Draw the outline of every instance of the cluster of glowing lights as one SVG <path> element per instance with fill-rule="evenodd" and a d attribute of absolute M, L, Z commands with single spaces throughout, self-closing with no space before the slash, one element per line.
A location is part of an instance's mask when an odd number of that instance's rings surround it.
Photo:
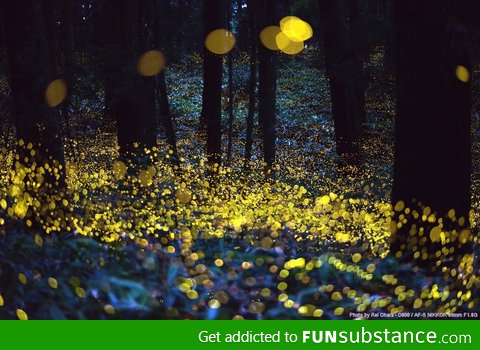
<path fill-rule="evenodd" d="M 141 249 L 150 250 L 153 243 L 160 245 L 165 252 L 180 257 L 190 274 L 177 279 L 177 287 L 195 312 L 202 303 L 210 310 L 225 308 L 232 296 L 228 291 L 219 289 L 223 281 L 230 281 L 241 277 L 248 288 L 258 288 L 259 298 L 244 306 L 253 315 L 268 313 L 271 300 L 279 301 L 285 309 L 295 309 L 300 317 L 322 318 L 327 314 L 343 318 L 349 309 L 336 303 L 346 300 L 359 312 L 381 308 L 393 314 L 410 309 L 433 308 L 439 312 L 453 312 L 464 303 L 470 308 L 476 307 L 470 290 L 479 282 L 472 269 L 473 258 L 467 257 L 457 269 L 443 267 L 441 271 L 448 276 L 462 276 L 463 288 L 459 295 L 454 286 L 440 287 L 433 285 L 417 290 L 408 288 L 400 282 L 400 277 L 380 270 L 370 257 L 374 255 L 381 256 L 385 254 L 394 212 L 404 212 L 408 209 L 404 203 L 397 203 L 393 208 L 389 203 L 347 198 L 343 195 L 321 190 L 315 195 L 302 186 L 288 184 L 278 180 L 270 184 L 259 181 L 246 185 L 244 180 L 235 178 L 230 168 L 217 168 L 221 181 L 216 188 L 204 177 L 206 164 L 201 160 L 194 166 L 184 161 L 181 175 L 174 172 L 169 164 L 158 159 L 157 150 L 151 150 L 152 158 L 157 159 L 154 165 L 134 173 L 125 161 L 116 160 L 111 166 L 95 164 L 96 171 L 84 171 L 77 168 L 83 164 L 68 164 L 69 199 L 58 196 L 39 204 L 35 193 L 29 193 L 23 184 L 29 178 L 40 193 L 44 184 L 35 165 L 27 169 L 19 165 L 10 174 L 10 182 L 3 182 L 1 209 L 12 218 L 25 220 L 28 225 L 40 218 L 36 213 L 46 211 L 50 214 L 39 222 L 46 232 L 73 231 L 86 236 L 98 237 L 107 242 L 133 240 Z M 233 253 L 218 252 L 211 256 L 195 247 L 195 242 L 248 232 L 246 241 L 249 245 L 267 250 L 274 250 L 281 246 L 285 235 L 290 235 L 299 245 L 316 246 L 327 242 L 359 245 L 361 251 L 339 257 L 325 257 L 314 259 L 300 251 L 291 259 L 246 260 L 234 269 L 231 264 Z M 326 266 L 365 281 L 374 281 L 390 288 L 393 292 L 387 296 L 373 296 L 363 291 L 331 284 L 319 285 L 310 302 L 299 302 L 296 297 L 295 281 L 311 287 L 319 270 Z M 249 273 L 265 265 L 275 282 L 274 287 L 262 287 L 261 279 Z M 90 291 L 79 283 L 71 284 L 76 298 L 87 298 Z M 56 277 L 46 276 L 47 284 L 53 291 L 61 287 Z M 116 314 L 115 306 L 107 302 L 102 307 L 106 315 L 112 316 Z M 19 271 L 17 278 L 19 284 L 26 285 L 34 281 Z M 325 297 L 332 305 L 318 304 L 313 300 Z M 436 231 L 427 236 L 435 243 L 441 234 Z M 43 244 L 43 236 L 37 235 L 34 242 L 40 248 Z M 18 319 L 28 319 L 26 312 L 20 309 L 17 313 Z M 426 221 L 433 220 L 432 214 L 425 210 Z M 170 309 L 171 317 L 178 317 L 178 312 Z M 112 194 L 115 198 L 121 190 L 123 194 L 112 202 Z M 77 214 L 85 211 L 89 213 L 88 217 Z M 242 315 L 234 315 L 234 319 L 242 319 Z M 4 303 L 0 295 L 0 307 Z"/>
<path fill-rule="evenodd" d="M 441 267 L 440 271 L 452 280 L 451 285 L 441 286 L 434 284 L 414 290 L 399 282 L 400 276 L 379 272 L 375 263 L 367 261 L 371 256 L 384 256 L 390 234 L 408 221 L 408 207 L 401 201 L 393 207 L 388 202 L 353 199 L 341 194 L 352 192 L 347 188 L 335 193 L 324 188 L 308 189 L 298 185 L 294 186 L 280 180 L 272 184 L 265 184 L 257 180 L 246 187 L 243 180 L 234 179 L 230 168 L 218 168 L 221 180 L 217 190 L 205 177 L 205 165 L 202 160 L 197 164 L 182 161 L 183 176 L 179 177 L 166 161 L 158 161 L 158 149 L 148 150 L 156 161 L 154 165 L 132 175 L 127 163 L 119 160 L 110 165 L 102 163 L 85 164 L 85 160 L 67 164 L 69 195 L 49 198 L 44 203 L 24 186 L 27 178 L 40 192 L 43 187 L 45 171 L 54 172 L 54 166 L 9 167 L 9 178 L 0 182 L 0 212 L 13 218 L 24 220 L 28 227 L 40 218 L 37 214 L 45 211 L 49 213 L 40 224 L 47 233 L 70 231 L 86 236 L 99 237 L 107 243 L 131 239 L 144 249 L 150 249 L 151 242 L 159 242 L 166 253 L 180 256 L 190 275 L 178 280 L 177 288 L 192 302 L 192 311 L 203 303 L 211 310 L 223 308 L 232 296 L 226 291 L 216 289 L 222 276 L 226 280 L 237 278 L 241 273 L 265 264 L 275 280 L 274 288 L 261 288 L 258 277 L 249 276 L 243 279 L 244 284 L 258 289 L 258 299 L 245 306 L 252 315 L 268 312 L 268 301 L 273 299 L 281 303 L 285 309 L 295 309 L 301 317 L 323 317 L 326 312 L 339 317 L 346 314 L 349 309 L 334 305 L 319 305 L 313 301 L 300 303 L 293 286 L 294 280 L 309 286 L 315 278 L 317 270 L 327 265 L 358 278 L 391 287 L 394 292 L 386 296 L 371 295 L 360 290 L 328 284 L 318 286 L 312 298 L 327 296 L 333 303 L 348 299 L 358 312 L 381 308 L 393 314 L 409 309 L 430 308 L 443 313 L 453 312 L 464 303 L 471 309 L 478 306 L 477 299 L 473 300 L 472 288 L 480 283 L 472 270 L 473 256 L 466 256 L 457 268 Z M 265 232 L 248 236 L 248 245 L 270 250 L 281 246 L 284 235 L 292 235 L 299 244 L 311 242 L 318 245 L 328 243 L 362 244 L 359 252 L 336 257 L 312 259 L 298 251 L 295 257 L 280 263 L 276 261 L 245 261 L 236 270 L 229 264 L 232 256 L 219 254 L 210 268 L 204 251 L 194 249 L 194 243 L 200 239 L 214 239 L 246 232 Z M 418 215 L 425 215 L 425 221 L 438 224 L 424 234 L 427 243 L 438 243 L 442 245 L 441 257 L 447 257 L 450 253 L 444 246 L 453 235 L 445 230 L 437 219 L 426 209 Z M 152 76 L 164 69 L 156 52 L 140 56 L 137 68 L 140 75 Z M 66 87 L 63 81 L 53 81 L 44 95 L 48 105 L 55 107 L 63 101 L 62 90 L 66 94 Z M 278 50 L 277 35 L 294 43 L 280 27 L 267 27 L 260 36 L 274 38 L 269 49 Z M 471 78 L 468 69 L 459 65 L 456 70 L 457 79 L 466 83 Z M 71 285 L 77 298 L 86 298 L 89 290 L 77 282 Z M 455 234 L 459 241 L 471 239 L 478 244 L 478 237 L 466 229 Z M 298 179 L 299 174 L 310 176 L 303 167 L 291 166 L 292 174 Z M 82 151 L 96 153 L 105 149 L 112 159 L 116 159 L 115 151 L 98 145 L 96 150 Z M 415 253 L 414 257 L 420 264 L 423 256 L 422 246 L 411 247 Z M 18 284 L 27 285 L 33 281 L 20 272 L 17 277 Z M 107 303 L 102 307 L 107 315 L 115 315 L 115 307 Z M 55 277 L 48 277 L 48 287 L 55 290 L 59 287 Z M 16 314 L 19 319 L 29 319 L 24 309 L 17 309 Z M 36 246 L 43 246 L 42 235 L 35 235 Z M 402 216 L 398 223 L 391 219 L 396 211 Z M 21 142 L 21 145 L 34 152 L 33 145 Z M 215 268 L 227 270 L 226 276 L 220 275 Z M 211 291 L 207 297 L 201 292 L 205 289 Z M 0 293 L 0 308 L 5 303 Z M 171 309 L 172 317 L 179 314 Z M 233 319 L 244 319 L 240 314 Z M 286 32 L 295 38 L 287 27 Z M 78 215 L 88 211 L 88 216 Z M 116 199 L 112 205 L 112 193 Z M 0 225 L 5 223 L 0 217 Z"/>
<path fill-rule="evenodd" d="M 287 16 L 281 20 L 279 26 L 269 26 L 263 29 L 260 34 L 260 40 L 264 46 L 268 49 L 285 53 L 291 55 L 299 54 L 305 47 L 305 41 L 310 39 L 313 35 L 313 29 L 306 21 L 294 16 Z"/>

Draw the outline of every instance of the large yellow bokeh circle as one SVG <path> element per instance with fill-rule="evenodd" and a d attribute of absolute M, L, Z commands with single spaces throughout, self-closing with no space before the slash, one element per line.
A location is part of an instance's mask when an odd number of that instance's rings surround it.
<path fill-rule="evenodd" d="M 221 55 L 226 54 L 231 51 L 234 47 L 236 42 L 236 38 L 230 31 L 223 29 L 218 29 L 213 31 L 208 34 L 205 40 L 205 47 L 211 52 L 215 54 Z"/>
<path fill-rule="evenodd" d="M 165 65 L 165 58 L 162 52 L 155 50 L 150 50 L 141 55 L 137 63 L 137 69 L 139 74 L 143 76 L 149 77 L 154 76 L 161 72 Z"/>
<path fill-rule="evenodd" d="M 268 49 L 276 51 L 280 50 L 276 42 L 276 37 L 281 31 L 280 27 L 278 26 L 269 26 L 265 28 L 260 32 L 260 40 L 263 45 Z"/>

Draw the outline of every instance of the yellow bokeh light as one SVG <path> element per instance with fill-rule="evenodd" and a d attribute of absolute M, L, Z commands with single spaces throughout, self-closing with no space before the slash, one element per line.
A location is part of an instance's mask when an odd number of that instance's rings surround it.
<path fill-rule="evenodd" d="M 57 289 L 58 287 L 58 283 L 56 279 L 51 277 L 49 279 L 48 277 L 48 282 L 49 286 L 53 289 Z"/>
<path fill-rule="evenodd" d="M 458 65 L 456 68 L 456 78 L 465 83 L 468 83 L 470 80 L 470 74 L 469 70 L 465 67 L 461 65 Z"/>
<path fill-rule="evenodd" d="M 313 36 L 313 30 L 311 26 L 306 22 L 297 17 L 293 16 L 287 16 L 281 20 L 280 25 L 281 30 L 291 41 L 296 42 L 301 42 L 305 41 L 309 39 Z"/>
<path fill-rule="evenodd" d="M 127 168 L 125 164 L 121 161 L 116 161 L 113 165 L 113 169 L 112 169 L 115 176 L 119 180 L 123 178 L 127 172 Z"/>
<path fill-rule="evenodd" d="M 180 203 L 184 204 L 188 204 L 192 199 L 192 195 L 190 191 L 188 189 L 181 187 L 175 192 L 176 196 L 176 197 Z"/>
<path fill-rule="evenodd" d="M 50 83 L 47 87 L 45 91 L 45 100 L 48 106 L 55 107 L 62 103 L 65 99 L 67 95 L 67 87 L 65 82 L 61 79 L 56 79 Z"/>
<path fill-rule="evenodd" d="M 151 50 L 142 54 L 138 60 L 137 65 L 137 70 L 139 74 L 143 76 L 150 77 L 154 76 L 160 73 L 165 66 L 165 56 L 159 51 L 155 50 Z"/>
<path fill-rule="evenodd" d="M 298 42 L 292 41 L 282 32 L 276 36 L 276 42 L 280 50 L 285 53 L 288 54 L 292 55 L 300 53 L 304 48 L 304 43 L 302 42 Z"/>
<path fill-rule="evenodd" d="M 276 39 L 277 36 L 281 31 L 280 27 L 276 26 L 268 26 L 261 31 L 260 36 L 260 40 L 263 45 L 268 49 L 276 51 L 280 50 L 280 49 L 277 44 Z"/>
<path fill-rule="evenodd" d="M 108 304 L 104 306 L 104 309 L 105 313 L 106 313 L 110 315 L 114 315 L 115 313 L 115 309 L 112 305 Z"/>
<path fill-rule="evenodd" d="M 231 51 L 234 47 L 236 42 L 236 38 L 230 31 L 223 29 L 218 29 L 209 33 L 205 40 L 205 47 L 211 52 L 215 54 L 221 55 L 226 54 Z"/>
<path fill-rule="evenodd" d="M 16 312 L 17 318 L 20 320 L 28 320 L 28 316 L 26 312 L 25 311 L 21 309 L 17 309 Z"/>

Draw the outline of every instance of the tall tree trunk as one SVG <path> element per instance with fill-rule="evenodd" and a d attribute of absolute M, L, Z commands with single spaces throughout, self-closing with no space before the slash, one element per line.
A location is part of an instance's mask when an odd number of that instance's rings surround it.
<path fill-rule="evenodd" d="M 4 47 L 5 45 L 5 36 L 4 19 L 3 21 L 4 15 L 4 10 L 2 6 L 0 9 L 0 47 Z"/>
<path fill-rule="evenodd" d="M 246 9 L 242 6 L 245 2 L 248 5 L 248 0 L 236 0 L 235 4 L 237 13 L 237 31 L 238 35 L 236 47 L 237 47 L 238 51 L 243 52 L 247 52 L 249 49 L 249 44 L 250 42 L 249 37 L 249 33 L 252 25 L 249 20 L 249 9 L 247 5 Z"/>
<path fill-rule="evenodd" d="M 136 60 L 142 54 L 152 49 L 156 49 L 157 47 L 155 25 L 155 2 L 150 0 L 137 1 L 139 0 L 133 2 L 132 6 L 136 6 L 138 13 L 136 20 L 134 23 L 133 33 L 139 42 L 137 49 L 134 51 Z M 156 76 L 141 77 L 144 86 L 143 90 L 145 94 L 145 126 L 147 130 L 151 130 L 154 132 L 146 132 L 146 143 L 150 149 L 151 148 L 157 145 L 157 127 L 158 125 L 156 112 L 157 108 L 157 81 Z"/>
<path fill-rule="evenodd" d="M 221 164 L 221 140 L 222 136 L 221 109 L 222 77 L 222 56 L 211 53 L 205 46 L 204 48 L 204 75 L 203 98 L 201 121 L 203 128 L 206 128 L 207 143 L 207 156 L 210 164 Z M 225 0 L 204 0 L 204 25 L 205 37 L 212 31 L 220 28 L 224 28 L 225 20 Z"/>
<path fill-rule="evenodd" d="M 176 55 L 176 50 L 175 35 L 177 35 L 176 31 L 172 33 L 172 29 L 175 28 L 172 24 L 172 22 L 177 20 L 175 11 L 172 6 L 172 0 L 155 0 L 155 25 L 156 41 L 161 45 L 164 50 L 164 53 L 168 56 L 169 60 L 174 60 L 174 55 Z"/>
<path fill-rule="evenodd" d="M 154 112 L 148 98 L 145 79 L 138 74 L 136 65 L 141 46 L 139 35 L 139 4 L 133 0 L 105 0 L 98 12 L 96 20 L 97 30 L 97 44 L 102 50 L 104 80 L 107 112 L 116 120 L 120 155 L 127 160 L 135 167 L 151 162 L 144 149 L 150 149 L 156 145 L 156 133 Z"/>
<path fill-rule="evenodd" d="M 75 158 L 75 151 L 74 144 L 72 137 L 70 121 L 71 99 L 71 92 L 74 86 L 73 71 L 75 66 L 74 55 L 75 47 L 74 24 L 74 0 L 61 0 L 62 24 L 62 33 L 64 64 L 64 79 L 68 88 L 68 94 L 62 106 L 62 116 L 64 120 L 66 128 L 66 135 L 67 141 L 70 141 L 70 151 Z"/>
<path fill-rule="evenodd" d="M 384 25 L 385 25 L 386 29 L 385 37 L 384 42 L 384 48 L 383 67 L 385 75 L 392 76 L 394 72 L 394 46 L 395 46 L 394 42 L 394 38 L 393 21 L 394 21 L 392 8 L 392 4 L 393 0 L 385 0 L 386 11 L 385 15 L 386 17 Z"/>
<path fill-rule="evenodd" d="M 326 66 L 326 71 L 330 84 L 333 120 L 334 122 L 337 154 L 350 164 L 358 157 L 358 146 L 361 136 L 361 128 L 362 112 L 360 106 L 361 104 L 356 82 L 352 79 L 351 75 L 358 70 L 355 68 L 356 63 L 351 54 L 349 48 L 349 30 L 346 15 L 346 5 L 345 0 L 332 1 L 330 0 L 319 0 L 320 10 L 320 16 L 325 50 Z"/>
<path fill-rule="evenodd" d="M 170 108 L 170 107 L 164 69 L 156 78 L 157 94 L 159 109 L 160 119 L 166 135 L 167 142 L 172 152 L 173 152 L 172 157 L 174 164 L 179 165 L 179 159 L 175 131 L 172 114 Z M 155 33 L 154 37 L 156 43 L 160 43 L 164 48 L 167 44 L 163 40 L 167 40 L 167 36 L 165 36 L 166 29 L 161 24 L 161 20 L 165 15 L 169 15 L 171 11 L 170 6 L 170 1 L 167 1 L 168 5 L 167 12 L 162 15 L 162 11 L 158 0 L 155 1 Z"/>
<path fill-rule="evenodd" d="M 395 150 L 394 181 L 392 197 L 396 212 L 391 249 L 399 256 L 419 251 L 421 259 L 429 263 L 454 257 L 460 259 L 463 254 L 471 250 L 471 239 L 469 228 L 471 157 L 471 92 L 467 72 L 471 71 L 469 48 L 469 32 L 462 18 L 463 7 L 454 0 L 426 0 L 421 2 L 413 0 L 394 0 L 396 44 L 397 115 L 395 133 Z M 428 221 L 422 219 L 422 214 L 428 217 Z"/>
<path fill-rule="evenodd" d="M 83 18 L 85 11 L 82 7 L 83 1 L 81 0 L 73 0 L 74 10 L 73 8 L 74 18 L 77 25 L 73 27 L 75 31 L 74 36 L 76 39 L 79 47 L 85 47 L 87 44 L 85 24 L 85 20 Z M 103 3 L 97 2 L 93 4 L 94 10 L 103 7 Z M 95 22 L 98 17 L 97 15 L 93 16 L 94 26 L 97 26 Z M 95 37 L 94 40 L 95 42 Z"/>
<path fill-rule="evenodd" d="M 175 30 L 174 34 L 176 51 L 175 54 L 176 58 L 182 57 L 185 52 L 185 45 L 187 33 L 191 30 L 188 23 L 184 18 L 185 14 L 189 12 L 190 10 L 189 4 L 187 0 L 178 0 L 177 4 L 176 21 L 178 23 L 180 23 L 179 30 Z"/>
<path fill-rule="evenodd" d="M 272 51 L 265 48 L 257 39 L 259 55 L 259 122 L 260 130 L 263 141 L 264 162 L 266 162 L 267 170 L 271 170 L 273 164 L 275 160 L 276 146 L 275 148 L 276 134 L 276 81 L 277 77 L 276 54 Z M 276 16 L 276 2 L 272 0 L 260 0 L 255 2 L 255 6 L 257 23 L 257 31 L 271 25 L 275 25 L 278 22 Z"/>
<path fill-rule="evenodd" d="M 53 69 L 53 73 L 56 74 L 58 65 L 58 46 L 57 29 L 56 31 L 57 23 L 57 4 L 56 0 L 42 0 L 43 11 L 45 20 L 45 29 L 51 61 Z"/>
<path fill-rule="evenodd" d="M 46 32 L 42 6 L 38 1 L 31 0 L 21 2 L 9 1 L 3 5 L 8 59 L 10 77 L 10 85 L 14 102 L 14 109 L 17 139 L 19 143 L 18 154 L 18 163 L 25 167 L 27 175 L 24 180 L 25 190 L 31 197 L 36 198 L 44 205 L 57 196 L 63 196 L 62 191 L 65 187 L 65 166 L 63 142 L 60 120 L 58 110 L 47 105 L 44 98 L 47 86 L 54 78 L 53 68 L 46 38 Z M 41 216 L 37 216 L 35 221 L 45 224 Z M 42 209 L 38 209 L 35 215 L 41 215 Z M 42 184 L 38 189 L 35 184 Z M 34 153 L 28 148 L 33 148 Z"/>
<path fill-rule="evenodd" d="M 366 123 L 366 92 L 368 84 L 368 77 L 364 69 L 364 63 L 367 59 L 363 56 L 369 56 L 364 52 L 369 51 L 357 46 L 361 45 L 365 45 L 365 30 L 362 26 L 363 14 L 361 0 L 348 0 L 348 11 L 349 33 L 349 50 L 352 57 L 353 63 L 352 67 L 353 69 L 350 79 L 354 79 L 353 80 L 357 94 L 358 111 L 361 125 L 364 128 Z"/>
<path fill-rule="evenodd" d="M 157 79 L 158 89 L 159 109 L 162 125 L 164 129 L 166 136 L 167 142 L 171 149 L 172 153 L 172 159 L 175 164 L 179 165 L 179 159 L 176 141 L 176 137 L 175 132 L 172 115 L 170 108 L 168 97 L 167 87 L 165 79 L 165 74 L 162 70 Z"/>
<path fill-rule="evenodd" d="M 227 153 L 227 162 L 230 162 L 232 154 L 233 133 L 234 111 L 234 105 L 233 77 L 233 51 L 230 51 L 228 55 L 228 130 Z M 229 0 L 227 14 L 228 12 L 227 21 L 227 26 L 229 31 L 233 30 L 232 29 L 232 25 L 231 23 L 232 19 L 233 5 L 231 0 Z"/>
<path fill-rule="evenodd" d="M 255 14 L 253 0 L 248 1 L 248 7 L 250 23 L 251 48 L 250 59 L 250 68 L 249 85 L 248 89 L 249 93 L 249 99 L 246 126 L 245 158 L 245 168 L 247 168 L 252 157 L 254 122 L 256 103 L 257 73 L 257 48 L 258 34 L 255 23 Z"/>

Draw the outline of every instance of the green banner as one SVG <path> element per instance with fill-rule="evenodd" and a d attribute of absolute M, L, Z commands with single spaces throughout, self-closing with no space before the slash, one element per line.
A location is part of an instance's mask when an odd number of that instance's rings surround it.
<path fill-rule="evenodd" d="M 69 349 L 73 348 L 92 349 L 144 349 L 143 347 L 162 349 L 273 349 L 277 350 L 292 349 L 391 349 L 478 349 L 480 345 L 480 323 L 473 321 L 398 321 L 391 321 L 154 321 L 42 321 L 20 322 L 4 321 L 0 322 L 3 346 L 7 349 L 22 348 Z"/>

